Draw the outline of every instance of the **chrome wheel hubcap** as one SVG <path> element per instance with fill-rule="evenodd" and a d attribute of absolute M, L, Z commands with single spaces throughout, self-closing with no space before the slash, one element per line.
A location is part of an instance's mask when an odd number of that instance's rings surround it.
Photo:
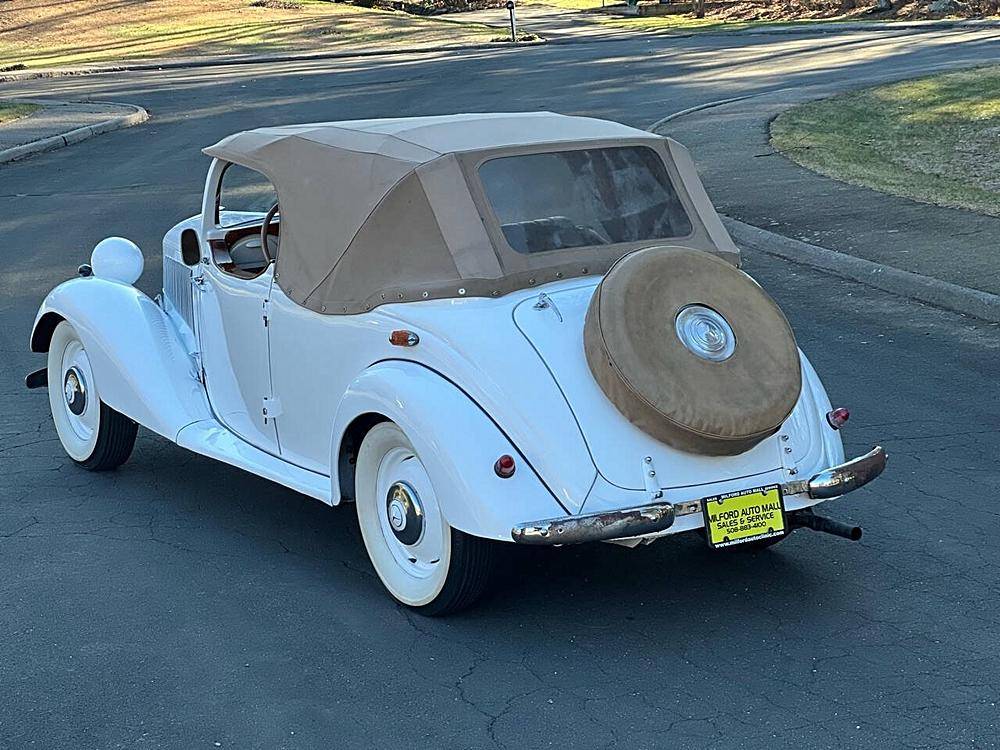
<path fill-rule="evenodd" d="M 407 482 L 397 481 L 390 486 L 386 498 L 386 511 L 389 525 L 393 534 L 400 543 L 407 546 L 413 545 L 420 541 L 424 528 L 424 512 L 417 492 Z"/>
<path fill-rule="evenodd" d="M 87 403 L 87 386 L 83 375 L 77 367 L 71 367 L 66 373 L 64 381 L 63 393 L 67 407 L 72 414 L 78 416 L 82 415 L 86 409 Z"/>

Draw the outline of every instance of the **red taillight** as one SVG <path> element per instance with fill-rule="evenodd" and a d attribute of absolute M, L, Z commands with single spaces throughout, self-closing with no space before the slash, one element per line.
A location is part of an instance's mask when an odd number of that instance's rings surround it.
<path fill-rule="evenodd" d="M 843 407 L 839 407 L 827 413 L 826 417 L 828 422 L 833 429 L 838 430 L 847 422 L 850 416 L 850 413 L 848 409 Z"/>
<path fill-rule="evenodd" d="M 504 453 L 496 462 L 494 466 L 495 473 L 501 478 L 510 478 L 515 472 L 515 462 L 512 456 L 505 454 Z"/>

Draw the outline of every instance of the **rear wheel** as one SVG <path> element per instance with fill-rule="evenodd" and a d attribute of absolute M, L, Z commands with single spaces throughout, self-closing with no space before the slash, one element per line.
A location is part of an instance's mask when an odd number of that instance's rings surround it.
<path fill-rule="evenodd" d="M 137 433 L 137 424 L 101 401 L 89 357 L 77 333 L 70 323 L 63 321 L 55 328 L 49 347 L 47 372 L 49 402 L 57 434 L 64 449 L 75 462 L 88 470 L 101 471 L 114 469 L 126 461 L 132 452 Z"/>
<path fill-rule="evenodd" d="M 409 440 L 398 426 L 389 421 L 374 426 L 365 437 L 358 454 L 356 469 L 356 506 L 361 534 L 373 567 L 387 590 L 397 601 L 425 615 L 434 616 L 448 614 L 469 606 L 479 599 L 491 583 L 496 563 L 496 544 L 451 528 L 441 512 L 431 478 Z"/>

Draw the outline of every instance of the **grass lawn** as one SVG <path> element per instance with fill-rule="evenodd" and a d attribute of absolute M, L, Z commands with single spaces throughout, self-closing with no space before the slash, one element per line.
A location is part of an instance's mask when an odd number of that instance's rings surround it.
<path fill-rule="evenodd" d="M 963 71 L 932 76 L 854 92 L 798 106 L 781 114 L 771 125 L 773 147 L 800 164 L 834 178 L 927 203 L 968 209 L 1000 217 L 1000 65 Z"/>
<path fill-rule="evenodd" d="M 489 42 L 498 31 L 486 25 L 470 25 L 315 0 L 120 0 L 111 4 L 100 0 L 6 0 L 3 4 L 3 22 L 0 26 L 0 69 L 24 66 L 29 68 L 52 67 L 141 58 L 219 54 L 365 50 L 380 47 Z"/>
<path fill-rule="evenodd" d="M 11 103 L 0 101 L 0 124 L 12 121 L 28 115 L 37 109 L 39 105 L 15 103 Z"/>

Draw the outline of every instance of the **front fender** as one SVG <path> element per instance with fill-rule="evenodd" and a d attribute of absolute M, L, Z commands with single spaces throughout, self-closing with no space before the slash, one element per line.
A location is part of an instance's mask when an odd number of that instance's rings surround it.
<path fill-rule="evenodd" d="M 429 473 L 443 513 L 451 526 L 472 535 L 509 541 L 512 527 L 532 519 L 559 516 L 566 513 L 521 453 L 482 409 L 455 385 L 425 366 L 410 361 L 386 361 L 374 365 L 359 375 L 349 387 L 338 408 L 333 429 L 332 483 L 335 489 L 341 486 L 338 471 L 340 449 L 349 428 L 356 419 L 379 415 L 395 422 L 409 438 Z M 494 463 L 503 454 L 513 455 L 517 465 L 515 475 L 502 480 L 494 471 Z"/>
<path fill-rule="evenodd" d="M 102 401 L 149 429 L 172 440 L 184 426 L 196 421 L 213 418 L 192 360 L 163 310 L 146 295 L 131 285 L 93 277 L 70 280 L 56 287 L 45 299 L 36 317 L 31 336 L 32 351 L 47 352 L 52 331 L 60 320 L 66 320 L 74 327 L 88 355 Z"/>

